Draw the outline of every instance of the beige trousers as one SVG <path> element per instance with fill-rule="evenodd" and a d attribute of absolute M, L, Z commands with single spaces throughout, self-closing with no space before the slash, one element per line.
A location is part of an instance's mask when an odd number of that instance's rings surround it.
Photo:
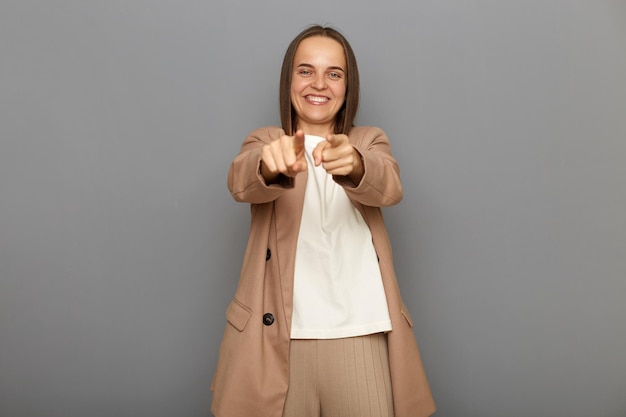
<path fill-rule="evenodd" d="M 336 339 L 295 339 L 291 341 L 290 356 L 290 380 L 283 417 L 394 417 L 393 404 L 388 360 L 387 339 L 385 334 L 379 333 L 373 335 Z"/>

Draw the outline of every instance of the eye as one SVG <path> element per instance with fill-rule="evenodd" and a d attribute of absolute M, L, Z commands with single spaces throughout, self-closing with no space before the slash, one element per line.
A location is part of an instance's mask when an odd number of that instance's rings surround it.
<path fill-rule="evenodd" d="M 337 79 L 338 80 L 342 78 L 342 74 L 339 72 L 331 72 L 328 74 L 329 78 L 333 79 Z"/>
<path fill-rule="evenodd" d="M 305 77 L 312 75 L 312 71 L 311 70 L 302 68 L 297 71 L 298 76 L 299 75 Z"/>

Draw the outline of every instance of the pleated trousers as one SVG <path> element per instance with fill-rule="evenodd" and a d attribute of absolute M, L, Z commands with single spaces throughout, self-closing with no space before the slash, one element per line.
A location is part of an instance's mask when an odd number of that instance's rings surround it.
<path fill-rule="evenodd" d="M 290 380 L 283 417 L 394 417 L 386 335 L 382 332 L 370 335 L 337 339 L 295 339 L 291 341 L 290 356 Z"/>

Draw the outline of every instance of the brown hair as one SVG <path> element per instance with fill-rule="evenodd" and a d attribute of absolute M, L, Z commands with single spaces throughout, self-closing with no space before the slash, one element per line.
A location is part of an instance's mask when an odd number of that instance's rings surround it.
<path fill-rule="evenodd" d="M 291 102 L 290 92 L 293 72 L 293 63 L 296 51 L 301 41 L 307 38 L 315 36 L 327 37 L 333 39 L 342 45 L 346 61 L 346 93 L 344 103 L 335 118 L 334 133 L 347 135 L 354 125 L 354 119 L 358 110 L 360 85 L 356 58 L 350 45 L 345 37 L 335 29 L 318 25 L 313 25 L 303 31 L 294 38 L 288 47 L 284 57 L 281 71 L 279 92 L 280 112 L 282 127 L 286 134 L 294 135 L 297 124 L 297 116 Z"/>

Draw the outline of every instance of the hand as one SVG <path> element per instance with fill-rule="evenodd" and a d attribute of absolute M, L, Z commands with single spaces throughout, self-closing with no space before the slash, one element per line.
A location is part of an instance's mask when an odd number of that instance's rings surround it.
<path fill-rule="evenodd" d="M 331 175 L 348 176 L 355 185 L 359 183 L 364 173 L 362 161 L 360 155 L 350 142 L 348 136 L 343 134 L 330 134 L 326 137 L 326 141 L 320 142 L 313 151 L 313 157 L 316 166 L 322 165 L 325 170 Z"/>
<path fill-rule="evenodd" d="M 295 177 L 298 173 L 307 170 L 307 163 L 305 158 L 304 133 L 302 130 L 298 130 L 294 136 L 290 136 L 284 135 L 268 144 L 263 146 L 261 156 L 262 160 L 261 169 L 261 174 L 267 181 L 271 181 L 281 174 L 291 177 Z"/>

